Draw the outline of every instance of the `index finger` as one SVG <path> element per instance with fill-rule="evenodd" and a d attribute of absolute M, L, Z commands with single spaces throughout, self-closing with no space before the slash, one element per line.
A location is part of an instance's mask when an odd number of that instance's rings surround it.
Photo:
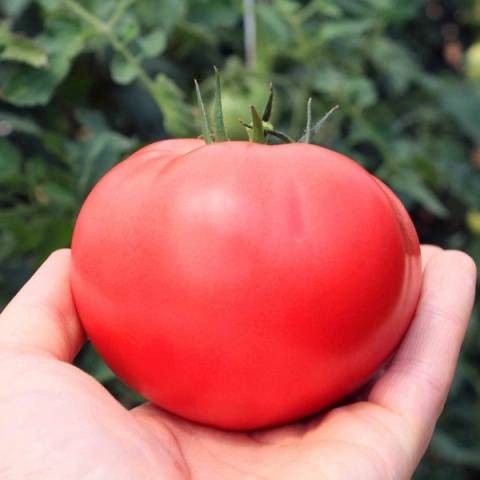
<path fill-rule="evenodd" d="M 476 281 L 476 269 L 472 259 L 462 252 L 454 251 L 436 251 L 425 264 L 423 290 L 414 320 L 403 342 L 384 375 L 379 379 L 370 392 L 369 400 L 401 415 L 412 429 L 417 440 L 425 444 L 429 439 L 436 421 L 442 410 L 454 373 L 459 353 L 473 305 Z"/>
<path fill-rule="evenodd" d="M 53 252 L 6 307 L 0 316 L 0 350 L 5 347 L 9 348 L 34 351 L 50 355 L 60 360 L 67 361 L 72 361 L 84 342 L 85 335 L 74 306 L 70 288 L 70 250 L 64 249 Z"/>

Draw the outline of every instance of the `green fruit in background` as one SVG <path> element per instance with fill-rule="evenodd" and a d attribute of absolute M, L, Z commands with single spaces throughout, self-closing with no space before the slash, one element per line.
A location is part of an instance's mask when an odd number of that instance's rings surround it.
<path fill-rule="evenodd" d="M 465 58 L 465 69 L 467 77 L 471 79 L 480 79 L 480 42 L 476 42 L 466 51 Z"/>
<path fill-rule="evenodd" d="M 476 235 L 480 236 L 480 211 L 478 210 L 469 210 L 466 215 L 466 222 L 471 232 Z"/>
<path fill-rule="evenodd" d="M 260 111 L 265 100 L 257 95 L 257 98 L 253 99 L 247 94 L 243 92 L 236 92 L 233 90 L 227 90 L 222 93 L 223 116 L 228 136 L 232 140 L 246 140 L 248 137 L 245 127 L 240 123 L 240 119 L 246 122 L 250 122 L 249 104 L 254 104 Z"/>
<path fill-rule="evenodd" d="M 263 82 L 252 82 L 248 89 L 244 89 L 233 86 L 223 86 L 222 91 L 222 104 L 224 121 L 228 136 L 232 140 L 248 140 L 248 136 L 245 127 L 239 122 L 242 120 L 247 123 L 251 123 L 249 106 L 253 104 L 261 114 L 265 106 L 268 96 L 268 85 Z M 278 98 L 275 98 L 274 103 L 271 120 L 278 118 Z M 213 102 L 210 111 L 213 116 Z"/>

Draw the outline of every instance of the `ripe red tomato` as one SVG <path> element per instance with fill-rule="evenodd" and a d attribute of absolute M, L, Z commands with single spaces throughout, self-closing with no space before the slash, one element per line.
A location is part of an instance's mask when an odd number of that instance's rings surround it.
<path fill-rule="evenodd" d="M 111 170 L 94 188 L 82 208 L 74 231 L 72 285 L 76 306 L 91 341 L 118 376 L 154 403 L 185 418 L 226 429 L 253 429 L 290 421 L 314 413 L 356 390 L 383 364 L 400 342 L 414 314 L 421 285 L 420 250 L 414 227 L 399 200 L 380 182 L 347 157 L 321 147 L 303 144 L 269 146 L 246 142 L 228 142 L 205 145 L 202 140 L 167 140 L 144 148 Z"/>

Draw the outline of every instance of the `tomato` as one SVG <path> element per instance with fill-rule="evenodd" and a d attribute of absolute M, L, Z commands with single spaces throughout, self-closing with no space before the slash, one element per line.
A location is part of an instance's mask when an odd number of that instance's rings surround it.
<path fill-rule="evenodd" d="M 246 430 L 289 422 L 321 410 L 358 389 L 388 359 L 405 334 L 415 310 L 421 286 L 420 248 L 413 224 L 395 194 L 356 163 L 332 150 L 306 144 L 264 145 L 246 142 L 225 142 L 206 145 L 200 140 L 167 140 L 144 148 L 111 170 L 90 193 L 77 219 L 72 246 L 72 289 L 77 309 L 91 341 L 116 374 L 152 402 L 184 418 L 225 429 Z"/>

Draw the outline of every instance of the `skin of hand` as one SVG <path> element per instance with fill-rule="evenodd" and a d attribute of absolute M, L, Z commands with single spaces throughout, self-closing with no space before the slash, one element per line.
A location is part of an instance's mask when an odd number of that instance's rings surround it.
<path fill-rule="evenodd" d="M 269 430 L 246 433 L 230 433 L 192 424 L 147 403 L 128 412 L 95 379 L 70 364 L 86 339 L 73 305 L 69 284 L 70 251 L 63 250 L 53 253 L 0 315 L 0 478 L 4 480 L 47 479 L 130 480 L 134 479 L 197 480 L 275 479 L 315 479 L 400 480 L 410 478 L 425 451 L 447 396 L 473 304 L 476 280 L 476 264 L 466 255 L 457 251 L 444 251 L 437 247 L 425 246 L 422 250 L 424 281 L 422 294 L 415 318 L 399 349 L 382 374 L 352 402 L 298 423 Z"/>

